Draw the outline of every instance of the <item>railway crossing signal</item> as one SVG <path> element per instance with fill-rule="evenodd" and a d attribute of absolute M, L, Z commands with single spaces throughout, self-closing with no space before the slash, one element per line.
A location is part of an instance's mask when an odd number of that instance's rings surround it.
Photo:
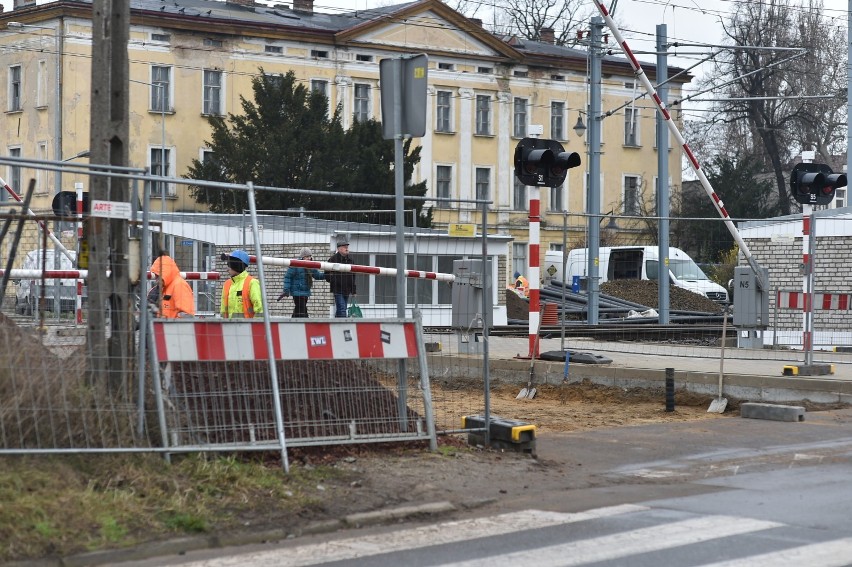
<path fill-rule="evenodd" d="M 575 152 L 565 152 L 563 146 L 557 140 L 532 138 L 523 138 L 516 147 L 514 156 L 515 176 L 526 186 L 540 186 L 557 187 L 563 184 L 567 174 L 567 170 L 578 166 L 582 163 L 579 154 Z"/>
<path fill-rule="evenodd" d="M 801 163 L 795 166 L 791 174 L 790 183 L 792 196 L 798 203 L 814 205 L 826 205 L 831 203 L 835 196 L 836 189 L 847 185 L 847 179 L 845 174 L 835 174 L 827 164 Z"/>

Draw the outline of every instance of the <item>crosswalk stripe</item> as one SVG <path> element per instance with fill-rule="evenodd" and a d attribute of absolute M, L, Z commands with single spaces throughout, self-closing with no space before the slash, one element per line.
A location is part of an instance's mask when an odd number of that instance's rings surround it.
<path fill-rule="evenodd" d="M 709 564 L 700 567 L 799 567 L 803 565 L 810 567 L 844 567 L 849 565 L 852 560 L 852 537 L 842 539 L 792 548 L 739 559 Z"/>
<path fill-rule="evenodd" d="M 513 567 L 519 565 L 534 565 L 538 567 L 568 567 L 616 559 L 642 553 L 656 551 L 769 529 L 784 525 L 774 522 L 725 516 L 708 516 L 644 528 L 562 544 L 472 560 L 446 564 L 445 567 Z"/>
<path fill-rule="evenodd" d="M 326 562 L 360 558 L 436 545 L 454 543 L 479 538 L 515 533 L 520 531 L 586 521 L 648 510 L 647 506 L 619 505 L 575 513 L 563 513 L 529 510 L 487 517 L 453 521 L 401 530 L 386 534 L 368 535 L 315 544 L 311 544 L 280 550 L 272 550 L 186 563 L 184 567 L 233 567 L 247 565 L 255 567 L 294 567 L 320 564 Z"/>

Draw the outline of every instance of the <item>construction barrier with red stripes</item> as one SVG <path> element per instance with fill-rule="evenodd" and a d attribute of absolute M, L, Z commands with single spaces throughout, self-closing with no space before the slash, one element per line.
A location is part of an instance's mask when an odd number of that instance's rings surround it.
<path fill-rule="evenodd" d="M 421 327 L 415 320 L 276 319 L 271 320 L 268 334 L 264 320 L 155 320 L 152 324 L 156 359 L 164 372 L 154 378 L 160 381 L 158 406 L 163 408 L 164 443 L 178 451 L 213 450 L 276 450 L 282 447 L 352 443 L 428 440 L 433 447 L 437 446 L 429 379 Z M 404 361 L 405 374 L 400 372 L 400 362 Z M 271 387 L 277 379 L 277 392 Z M 277 402 L 281 412 L 274 411 Z"/>
<path fill-rule="evenodd" d="M 844 293 L 835 293 L 817 292 L 813 294 L 813 301 L 812 306 L 815 309 L 830 310 L 849 310 L 852 306 L 852 294 Z M 776 306 L 780 309 L 803 309 L 808 306 L 808 294 L 801 291 L 778 291 L 776 298 Z"/>

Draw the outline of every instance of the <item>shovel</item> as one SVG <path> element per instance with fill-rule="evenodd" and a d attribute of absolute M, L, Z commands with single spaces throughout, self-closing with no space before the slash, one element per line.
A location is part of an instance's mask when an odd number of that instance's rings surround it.
<path fill-rule="evenodd" d="M 723 391 L 724 359 L 728 313 L 727 306 L 723 312 L 723 320 L 722 341 L 720 355 L 720 365 L 718 383 L 718 397 L 712 401 L 707 411 L 709 413 L 722 413 L 725 411 L 727 404 L 727 399 L 722 396 Z"/>
<path fill-rule="evenodd" d="M 534 373 L 535 355 L 538 349 L 541 331 L 541 318 L 539 318 L 538 328 L 532 352 L 530 357 L 531 361 L 528 381 L 526 387 L 522 388 L 516 398 L 517 399 L 532 399 L 535 397 L 537 390 L 531 386 L 534 378 Z"/>

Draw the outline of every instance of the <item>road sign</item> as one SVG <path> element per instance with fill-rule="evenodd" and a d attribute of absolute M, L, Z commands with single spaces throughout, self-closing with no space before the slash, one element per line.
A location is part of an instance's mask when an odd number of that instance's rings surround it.
<path fill-rule="evenodd" d="M 380 84 L 383 139 L 395 139 L 396 135 L 408 136 L 413 138 L 425 136 L 427 99 L 428 58 L 425 54 L 394 59 L 384 59 L 380 61 Z M 395 105 L 401 105 L 401 124 L 395 124 Z M 399 91 L 399 101 L 395 96 Z"/>
<path fill-rule="evenodd" d="M 92 200 L 90 207 L 90 215 L 94 217 L 100 217 L 126 219 L 131 219 L 131 207 L 130 203 L 126 202 Z"/>

